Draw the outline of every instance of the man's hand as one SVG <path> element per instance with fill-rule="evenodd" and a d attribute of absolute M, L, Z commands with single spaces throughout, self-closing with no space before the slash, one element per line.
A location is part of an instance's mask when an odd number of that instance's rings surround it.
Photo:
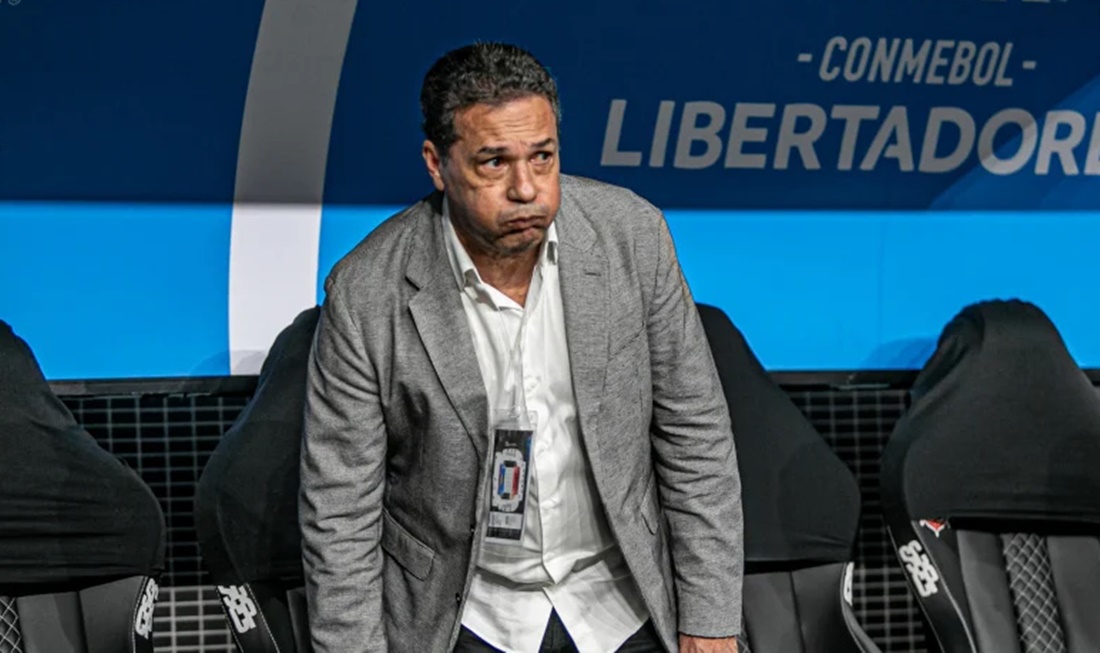
<path fill-rule="evenodd" d="M 723 638 L 709 638 L 697 637 L 681 634 L 679 636 L 679 653 L 738 653 L 738 645 L 736 637 Z"/>

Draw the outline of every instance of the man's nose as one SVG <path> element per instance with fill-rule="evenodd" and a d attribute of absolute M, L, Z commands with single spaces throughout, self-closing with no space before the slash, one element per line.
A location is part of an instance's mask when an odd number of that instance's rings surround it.
<path fill-rule="evenodd" d="M 534 175 L 529 162 L 524 161 L 513 167 L 513 172 L 508 191 L 508 198 L 513 201 L 527 203 L 534 201 L 538 194 L 538 189 L 534 182 Z"/>

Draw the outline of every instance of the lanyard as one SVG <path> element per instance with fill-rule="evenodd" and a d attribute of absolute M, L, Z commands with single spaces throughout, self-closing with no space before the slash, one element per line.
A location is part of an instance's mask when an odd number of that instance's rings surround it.
<path fill-rule="evenodd" d="M 507 406 L 510 416 L 522 422 L 527 422 L 526 399 L 523 366 L 523 346 L 527 324 L 531 315 L 536 311 L 543 288 L 541 269 L 537 265 L 532 280 L 532 286 L 536 283 L 535 275 L 539 276 L 537 280 L 538 286 L 533 297 L 530 297 L 529 305 L 525 305 L 519 328 L 513 345 L 509 351 L 505 374 L 501 380 L 500 391 L 498 406 Z M 510 398 L 506 395 L 507 381 L 511 375 L 515 380 Z M 498 317 L 500 318 L 502 338 L 506 330 L 503 316 L 498 308 Z"/>

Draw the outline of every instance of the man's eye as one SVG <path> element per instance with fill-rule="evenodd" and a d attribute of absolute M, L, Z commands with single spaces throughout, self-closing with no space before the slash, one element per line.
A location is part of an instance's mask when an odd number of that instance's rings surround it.
<path fill-rule="evenodd" d="M 544 163 L 549 162 L 553 157 L 553 153 L 544 151 L 542 152 L 538 152 L 535 156 L 535 160 L 540 163 Z"/>
<path fill-rule="evenodd" d="M 494 169 L 501 167 L 504 163 L 500 157 L 495 157 L 485 161 L 482 163 L 487 167 Z"/>

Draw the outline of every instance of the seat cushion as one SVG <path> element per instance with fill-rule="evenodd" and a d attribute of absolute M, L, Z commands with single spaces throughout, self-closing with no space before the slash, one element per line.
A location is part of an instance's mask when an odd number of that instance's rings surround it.
<path fill-rule="evenodd" d="M 915 541 L 927 560 L 928 570 L 916 569 L 912 556 L 901 555 L 915 589 L 922 577 L 935 576 L 935 581 L 921 586 L 934 589 L 918 600 L 944 653 L 1084 653 L 1100 651 L 1100 621 L 1096 618 L 1100 604 L 1100 539 L 1094 536 L 1035 533 L 998 533 L 993 531 L 950 528 L 935 535 L 917 532 L 919 537 L 902 546 L 912 546 Z"/>

